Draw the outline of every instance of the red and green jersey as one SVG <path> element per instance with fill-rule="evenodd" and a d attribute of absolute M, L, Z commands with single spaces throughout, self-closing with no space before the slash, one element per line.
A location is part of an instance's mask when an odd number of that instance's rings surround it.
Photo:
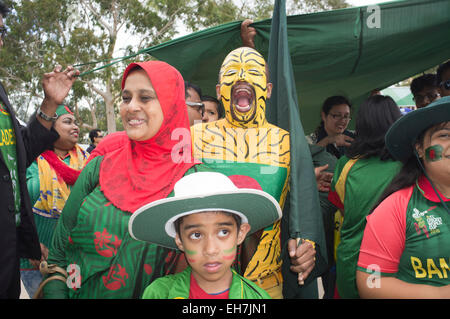
<path fill-rule="evenodd" d="M 383 191 L 400 169 L 402 163 L 390 160 L 382 161 L 377 157 L 373 157 L 366 159 L 353 159 L 343 156 L 337 162 L 328 199 L 344 213 L 344 217 L 340 233 L 340 241 L 337 248 L 336 255 L 336 265 L 337 287 L 340 296 L 344 298 L 359 298 L 356 283 L 356 268 L 359 252 L 359 248 L 361 243 L 366 222 L 365 217 L 369 214 L 375 203 Z"/>
<path fill-rule="evenodd" d="M 426 178 L 422 177 L 413 186 L 397 191 L 384 200 L 371 215 L 367 217 L 367 226 L 364 233 L 357 269 L 369 273 L 377 271 L 383 276 L 392 276 L 409 283 L 441 286 L 450 284 L 450 216 L 442 204 Z M 449 205 L 450 199 L 440 194 L 441 198 Z"/>
<path fill-rule="evenodd" d="M 195 282 L 195 280 L 192 275 L 192 270 L 190 266 L 181 272 L 173 275 L 165 276 L 156 280 L 146 288 L 142 297 L 144 299 L 212 299 L 270 299 L 270 296 L 261 288 L 254 283 L 241 276 L 232 269 L 232 281 L 228 291 L 218 298 L 212 295 L 206 294 Z M 196 284 L 194 289 L 192 284 Z"/>
<path fill-rule="evenodd" d="M 176 251 L 145 242 L 134 240 L 128 232 L 128 224 L 131 214 L 117 208 L 104 196 L 98 183 L 99 167 L 103 157 L 96 157 L 84 168 L 72 190 L 56 227 L 52 242 L 52 248 L 49 253 L 48 263 L 56 265 L 64 269 L 73 269 L 72 274 L 69 270 L 69 285 L 57 280 L 49 282 L 44 289 L 44 298 L 140 298 L 145 288 L 154 280 L 170 271 L 176 256 Z"/>

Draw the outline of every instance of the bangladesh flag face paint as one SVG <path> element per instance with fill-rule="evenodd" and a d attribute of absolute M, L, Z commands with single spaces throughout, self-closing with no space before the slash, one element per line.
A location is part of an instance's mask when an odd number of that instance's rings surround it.
<path fill-rule="evenodd" d="M 223 254 L 222 258 L 226 260 L 234 260 L 234 259 L 236 255 L 236 250 L 237 246 L 233 246 L 232 248 L 223 250 Z"/>
<path fill-rule="evenodd" d="M 185 249 L 185 254 L 188 261 L 188 262 L 193 263 L 197 262 L 196 261 L 196 260 L 191 257 L 197 254 L 197 251 Z"/>
<path fill-rule="evenodd" d="M 433 145 L 429 147 L 425 150 L 425 157 L 427 161 L 432 162 L 438 161 L 442 159 L 442 156 L 443 148 L 441 145 L 437 144 L 438 145 Z"/>

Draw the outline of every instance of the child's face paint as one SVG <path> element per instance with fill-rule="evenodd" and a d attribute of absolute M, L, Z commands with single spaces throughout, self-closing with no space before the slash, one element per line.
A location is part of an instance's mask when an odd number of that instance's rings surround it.
<path fill-rule="evenodd" d="M 233 248 L 223 250 L 223 258 L 226 260 L 234 260 L 234 259 L 236 255 L 237 246 L 231 247 Z"/>
<path fill-rule="evenodd" d="M 187 259 L 189 263 L 194 263 L 197 261 L 191 257 L 195 255 L 198 253 L 198 252 L 194 250 L 185 249 L 185 252 L 184 250 Z"/>
<path fill-rule="evenodd" d="M 238 244 L 238 229 L 234 217 L 222 212 L 203 212 L 184 216 L 180 227 L 180 240 L 176 243 L 185 253 L 186 258 L 192 269 L 192 273 L 200 287 L 209 293 L 213 290 L 222 291 L 228 288 L 231 282 L 232 274 L 230 268 L 235 258 Z"/>
<path fill-rule="evenodd" d="M 197 251 L 191 250 L 186 249 L 185 252 L 185 253 L 189 255 L 193 255 L 197 254 Z"/>
<path fill-rule="evenodd" d="M 425 150 L 425 159 L 428 161 L 433 162 L 437 161 L 442 160 L 443 148 L 441 145 L 437 144 L 438 145 L 433 145 L 429 147 Z"/>

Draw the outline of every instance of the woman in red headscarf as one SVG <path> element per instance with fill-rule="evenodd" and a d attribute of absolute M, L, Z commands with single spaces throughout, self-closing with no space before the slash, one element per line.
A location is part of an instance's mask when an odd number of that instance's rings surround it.
<path fill-rule="evenodd" d="M 178 255 L 172 250 L 132 239 L 128 232 L 128 220 L 134 211 L 145 204 L 169 196 L 176 182 L 183 176 L 193 170 L 194 163 L 191 153 L 191 141 L 188 116 L 184 99 L 184 81 L 179 72 L 167 63 L 156 61 L 129 64 L 124 73 L 122 83 L 122 100 L 120 112 L 125 131 L 112 134 L 107 141 L 114 146 L 102 155 L 91 158 L 76 183 L 66 204 L 54 235 L 52 249 L 49 254 L 48 264 L 55 264 L 69 273 L 68 280 L 52 280 L 44 287 L 44 298 L 139 298 L 145 288 L 155 279 L 173 270 Z"/>

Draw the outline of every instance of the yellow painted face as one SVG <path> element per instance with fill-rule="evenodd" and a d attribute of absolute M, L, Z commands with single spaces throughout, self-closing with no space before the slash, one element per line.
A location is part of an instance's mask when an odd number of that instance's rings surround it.
<path fill-rule="evenodd" d="M 225 116 L 229 122 L 239 127 L 258 127 L 266 122 L 265 115 L 267 92 L 266 62 L 261 54 L 252 48 L 247 47 L 243 47 L 234 50 L 227 55 L 221 67 L 219 75 L 220 86 L 219 91 L 225 110 Z"/>

